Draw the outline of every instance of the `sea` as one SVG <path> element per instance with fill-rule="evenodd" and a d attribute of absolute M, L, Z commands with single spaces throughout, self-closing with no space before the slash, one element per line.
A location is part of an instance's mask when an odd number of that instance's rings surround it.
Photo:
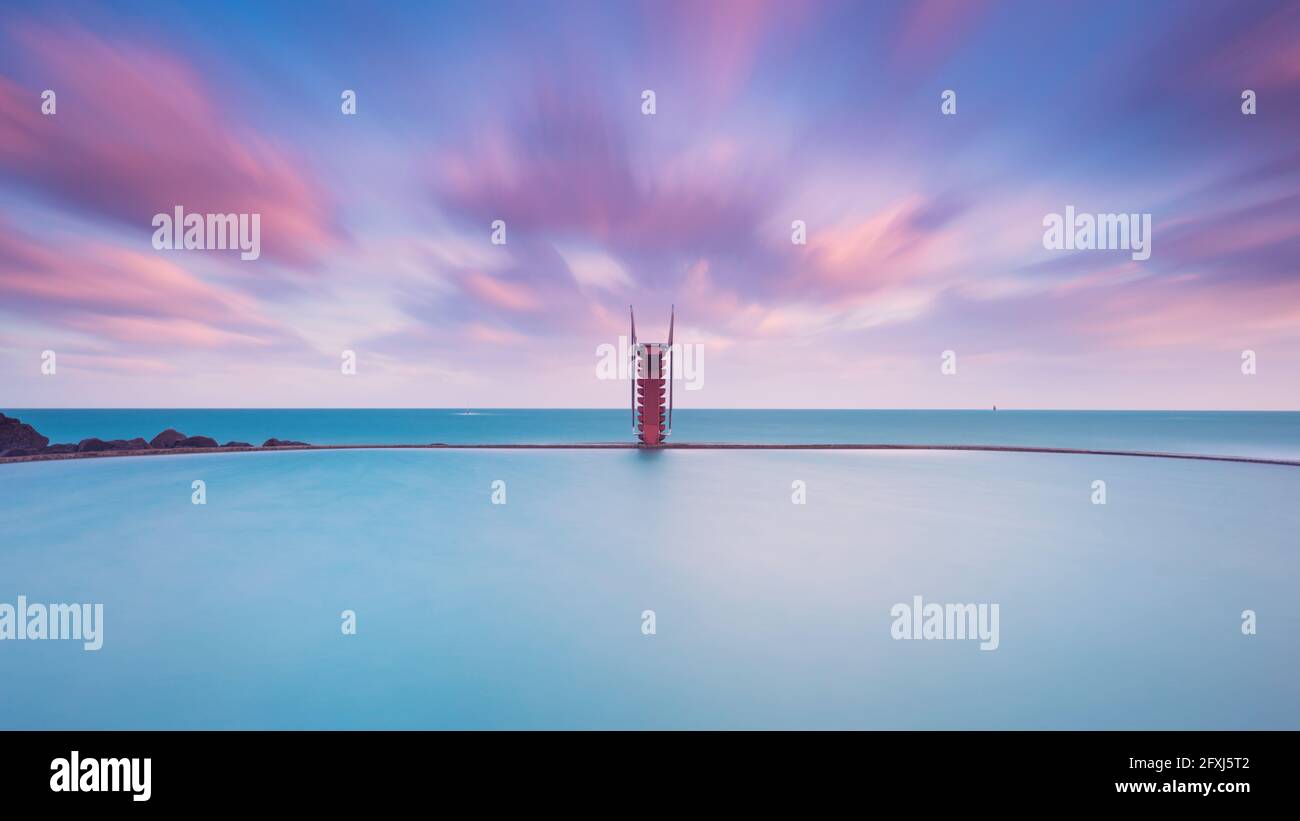
<path fill-rule="evenodd" d="M 0 464 L 0 621 L 7 602 L 103 604 L 102 647 L 91 651 L 75 640 L 0 640 L 0 729 L 433 728 L 1300 729 L 1300 466 L 1110 456 L 948 451 L 341 450 L 204 454 Z M 1300 456 L 1300 413 L 686 410 L 676 413 L 672 441 L 975 444 L 1133 450 L 1295 459 Z M 85 410 L 5 409 L 57 442 L 152 436 L 165 428 L 257 444 L 271 436 L 323 444 L 601 442 L 632 438 L 626 410 Z M 933 638 L 907 636 L 916 604 L 996 606 L 996 642 L 942 628 Z"/>
<path fill-rule="evenodd" d="M 672 441 L 750 443 L 844 443 L 1009 445 L 1107 450 L 1129 450 L 1300 459 L 1300 412 L 1101 412 L 982 410 L 724 410 L 691 409 L 674 412 Z M 4 412 L 22 419 L 55 442 L 76 442 L 84 438 L 119 439 L 150 438 L 168 427 L 193 435 L 259 444 L 272 437 L 319 444 L 556 443 L 628 441 L 633 438 L 630 411 L 606 409 L 127 409 L 17 409 Z"/>

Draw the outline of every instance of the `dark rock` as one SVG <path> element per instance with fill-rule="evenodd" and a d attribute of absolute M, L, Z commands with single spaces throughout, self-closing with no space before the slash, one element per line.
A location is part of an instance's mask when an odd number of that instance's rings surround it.
<path fill-rule="evenodd" d="M 46 446 L 49 442 L 48 438 L 38 433 L 31 425 L 23 423 L 17 418 L 8 417 L 0 412 L 0 452 L 15 449 L 20 449 L 38 451 Z"/>
<path fill-rule="evenodd" d="M 221 446 L 224 448 L 233 448 L 237 447 L 244 448 L 249 448 L 253 446 L 251 444 L 246 442 L 230 441 Z"/>
<path fill-rule="evenodd" d="M 270 448 L 275 447 L 305 446 L 309 446 L 308 443 L 289 440 L 282 440 L 275 438 L 270 438 L 263 443 L 262 447 Z"/>
<path fill-rule="evenodd" d="M 97 452 L 143 450 L 148 449 L 148 444 L 144 439 L 139 437 L 129 440 L 111 440 L 107 441 L 92 437 L 80 441 L 76 448 L 78 452 Z"/>
<path fill-rule="evenodd" d="M 15 448 L 0 452 L 0 458 L 24 456 L 33 455 L 37 451 L 21 448 Z"/>
<path fill-rule="evenodd" d="M 77 444 L 64 443 L 48 445 L 40 451 L 44 454 L 53 454 L 74 453 L 79 449 Z"/>
<path fill-rule="evenodd" d="M 219 447 L 218 443 L 210 437 L 204 436 L 191 436 L 183 439 L 175 443 L 174 447 L 181 448 L 214 448 Z"/>
<path fill-rule="evenodd" d="M 184 434 L 169 428 L 159 433 L 148 443 L 149 447 L 158 449 L 174 447 L 179 442 L 187 438 Z"/>

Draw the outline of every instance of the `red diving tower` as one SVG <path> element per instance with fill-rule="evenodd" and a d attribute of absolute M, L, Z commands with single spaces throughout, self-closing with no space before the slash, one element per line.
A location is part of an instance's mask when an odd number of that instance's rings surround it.
<path fill-rule="evenodd" d="M 670 324 L 667 343 L 637 343 L 634 314 L 630 306 L 632 363 L 632 408 L 633 430 L 640 444 L 646 446 L 659 446 L 672 431 L 672 351 L 675 308 L 670 314 Z M 665 419 L 665 381 L 667 381 L 667 402 Z"/>

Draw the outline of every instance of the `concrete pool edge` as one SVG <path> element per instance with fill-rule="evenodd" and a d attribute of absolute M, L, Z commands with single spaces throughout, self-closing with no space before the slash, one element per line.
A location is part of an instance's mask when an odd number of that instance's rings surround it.
<path fill-rule="evenodd" d="M 0 458 L 0 464 L 105 458 L 232 453 L 350 450 L 710 450 L 823 450 L 848 451 L 954 451 L 1138 457 L 1259 464 L 1300 467 L 1300 460 L 1259 457 L 1144 451 L 997 445 L 898 444 L 876 443 L 702 443 L 678 442 L 649 447 L 632 442 L 592 442 L 588 443 L 473 443 L 299 445 L 274 447 L 168 448 L 164 449 L 102 451 L 79 453 L 36 454 Z"/>

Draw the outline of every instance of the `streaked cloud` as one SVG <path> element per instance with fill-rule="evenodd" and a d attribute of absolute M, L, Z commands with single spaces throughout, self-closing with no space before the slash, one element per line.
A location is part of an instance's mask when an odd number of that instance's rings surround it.
<path fill-rule="evenodd" d="M 359 350 L 367 397 L 411 404 L 620 404 L 622 390 L 590 381 L 593 349 L 626 333 L 628 303 L 655 333 L 676 303 L 679 338 L 711 347 L 709 405 L 791 404 L 783 379 L 811 404 L 1112 406 L 1172 401 L 1210 408 L 1225 402 L 1220 380 L 1189 380 L 1189 371 L 1230 369 L 1240 348 L 1261 349 L 1260 389 L 1239 403 L 1272 408 L 1299 402 L 1300 338 L 1300 150 L 1300 14 L 1293 3 L 1258 2 L 1223 12 L 1173 2 L 1092 4 L 1087 12 L 1035 2 L 726 2 L 614 5 L 394 6 L 369 23 L 324 7 L 314 24 L 274 38 L 254 7 L 232 6 L 220 31 L 202 9 L 170 9 L 165 21 L 132 8 L 12 9 L 0 23 L 0 303 L 6 364 L 56 342 L 85 369 L 109 372 L 87 404 L 127 403 L 145 385 L 152 396 L 207 397 L 204 374 L 237 382 L 229 404 L 263 404 L 267 397 L 350 403 L 359 395 L 319 381 L 336 373 L 339 348 Z M 242 265 L 234 255 L 152 250 L 150 217 L 179 204 L 189 212 L 261 212 L 263 260 Z M 1153 256 L 1137 263 L 1125 253 L 1046 251 L 1041 218 L 1070 204 L 1083 211 L 1152 213 Z M 985 380 L 954 391 L 929 379 L 933 359 L 951 347 Z M 957 117 L 939 115 L 939 91 L 958 90 Z M 338 112 L 341 88 L 358 90 L 358 116 Z M 58 115 L 40 115 L 39 93 L 58 89 Z M 1259 92 L 1259 114 L 1239 113 L 1241 89 Z M 22 403 L 41 404 L 40 382 L 22 381 Z M 642 90 L 657 91 L 657 114 L 640 113 Z M 807 245 L 790 243 L 794 219 L 807 223 Z M 489 242 L 495 219 L 507 222 L 508 243 Z"/>

